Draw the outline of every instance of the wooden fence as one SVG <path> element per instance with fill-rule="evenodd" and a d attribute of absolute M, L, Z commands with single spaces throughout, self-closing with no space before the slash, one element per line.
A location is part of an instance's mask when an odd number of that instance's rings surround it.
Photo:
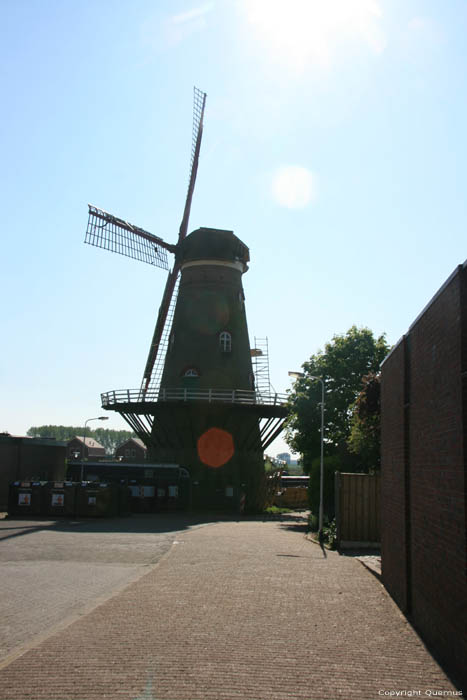
<path fill-rule="evenodd" d="M 348 548 L 380 546 L 380 475 L 375 475 L 335 472 L 335 495 L 336 517 L 338 547 Z"/>

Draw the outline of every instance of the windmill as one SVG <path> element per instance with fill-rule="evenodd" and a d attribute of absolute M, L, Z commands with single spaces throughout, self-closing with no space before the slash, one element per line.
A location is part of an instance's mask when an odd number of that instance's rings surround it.
<path fill-rule="evenodd" d="M 135 259 L 169 271 L 142 379 L 139 389 L 110 391 L 101 395 L 103 409 L 117 411 L 145 443 L 150 460 L 161 463 L 177 463 L 189 469 L 192 481 L 193 501 L 195 505 L 236 508 L 246 497 L 247 505 L 254 507 L 259 504 L 262 481 L 264 477 L 263 452 L 280 432 L 287 414 L 286 397 L 265 390 L 257 391 L 251 358 L 255 356 L 255 349 L 250 349 L 241 276 L 248 270 L 249 248 L 230 230 L 200 228 L 188 234 L 189 217 L 198 167 L 206 99 L 206 94 L 195 88 L 191 161 L 188 189 L 177 242 L 171 245 L 163 239 L 91 205 L 85 242 Z M 173 267 L 169 270 L 168 253 L 174 255 Z"/>

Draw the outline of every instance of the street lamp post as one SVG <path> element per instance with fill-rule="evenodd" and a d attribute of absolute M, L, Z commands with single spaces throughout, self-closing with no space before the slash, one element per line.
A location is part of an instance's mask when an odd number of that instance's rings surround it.
<path fill-rule="evenodd" d="M 84 425 L 83 444 L 83 453 L 81 463 L 81 479 L 79 480 L 83 481 L 84 469 L 85 448 L 86 432 L 87 423 L 94 420 L 108 420 L 108 416 L 98 416 L 100 417 L 91 418 L 86 420 Z"/>
<path fill-rule="evenodd" d="M 309 379 L 320 382 L 322 391 L 321 408 L 321 420 L 320 443 L 320 490 L 319 513 L 319 537 L 321 542 L 323 535 L 323 514 L 324 488 L 324 424 L 325 390 L 324 379 L 316 376 L 310 376 Z M 289 376 L 297 378 L 303 378 L 305 373 L 295 372 L 288 371 Z"/>

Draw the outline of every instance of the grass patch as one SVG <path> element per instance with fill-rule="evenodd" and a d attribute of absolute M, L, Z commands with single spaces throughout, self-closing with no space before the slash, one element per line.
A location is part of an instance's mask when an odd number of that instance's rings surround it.
<path fill-rule="evenodd" d="M 283 507 L 271 506 L 266 508 L 263 512 L 267 514 L 281 514 L 288 513 L 292 512 L 292 509 Z"/>

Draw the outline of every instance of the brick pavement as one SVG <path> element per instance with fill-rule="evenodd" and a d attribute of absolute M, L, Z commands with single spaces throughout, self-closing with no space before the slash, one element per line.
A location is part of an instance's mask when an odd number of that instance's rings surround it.
<path fill-rule="evenodd" d="M 353 558 L 327 552 L 325 557 L 319 547 L 305 539 L 294 523 L 249 521 L 219 523 L 178 534 L 177 541 L 155 568 L 114 597 L 15 660 L 0 671 L 0 700 L 101 700 L 105 698 L 132 700 L 299 700 L 372 699 L 390 696 L 390 691 L 415 691 L 426 698 L 425 691 L 456 691 L 454 686 L 440 669 L 377 579 Z"/>
<path fill-rule="evenodd" d="M 144 516 L 130 519 L 59 521 L 9 519 L 0 522 L 0 658 L 0 663 L 6 658 L 35 643 L 53 628 L 66 626 L 70 621 L 85 613 L 141 576 L 171 547 L 174 537 L 173 525 L 180 527 L 179 519 L 171 525 L 165 518 L 167 532 L 156 531 L 159 521 Z"/>

